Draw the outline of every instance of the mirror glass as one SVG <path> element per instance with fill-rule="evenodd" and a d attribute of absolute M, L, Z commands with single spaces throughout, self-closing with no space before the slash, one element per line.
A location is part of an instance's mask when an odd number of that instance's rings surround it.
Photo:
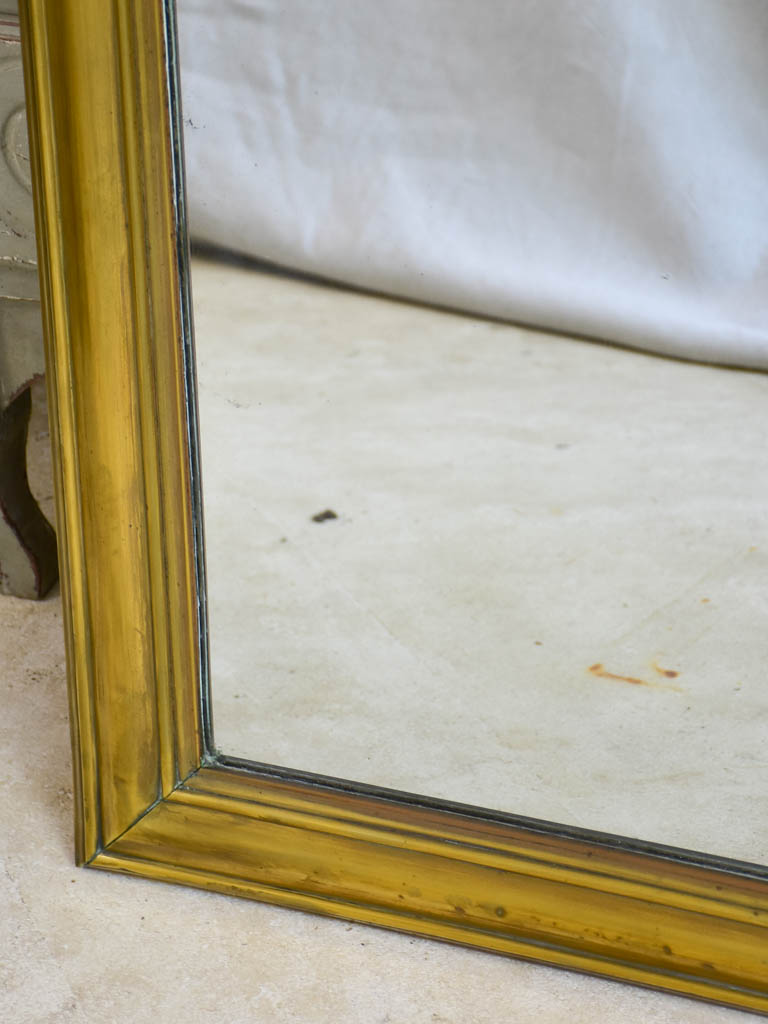
<path fill-rule="evenodd" d="M 766 274 L 759 224 L 766 224 L 768 198 L 758 182 L 768 145 L 756 102 L 765 53 L 739 7 L 687 3 L 673 16 L 661 1 L 630 10 L 607 0 L 587 5 L 482 3 L 289 3 L 180 0 L 178 10 L 202 453 L 215 745 L 229 755 L 761 863 L 768 862 L 765 510 L 768 506 Z M 725 66 L 741 70 L 729 78 L 728 113 L 714 87 Z"/>

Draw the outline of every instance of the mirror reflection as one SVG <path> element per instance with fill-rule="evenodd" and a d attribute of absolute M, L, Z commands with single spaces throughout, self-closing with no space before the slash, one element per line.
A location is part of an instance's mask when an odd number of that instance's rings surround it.
<path fill-rule="evenodd" d="M 768 17 L 750 2 L 626 8 L 615 3 L 514 5 L 293 3 L 180 1 L 179 15 L 203 468 L 216 743 L 226 754 L 764 863 L 768 860 L 765 803 L 765 512 L 768 496 L 764 406 L 768 389 L 764 241 L 768 197 L 758 184 L 768 150 L 758 99 L 766 74 L 762 57 Z M 713 87 L 731 67 L 726 98 Z"/>

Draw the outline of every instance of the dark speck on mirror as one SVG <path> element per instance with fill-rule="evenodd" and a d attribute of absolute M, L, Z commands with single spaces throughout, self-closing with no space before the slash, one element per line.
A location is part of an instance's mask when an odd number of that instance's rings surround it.
<path fill-rule="evenodd" d="M 318 513 L 311 517 L 313 522 L 321 523 L 330 520 L 337 519 L 338 515 L 331 509 L 327 509 Z"/>

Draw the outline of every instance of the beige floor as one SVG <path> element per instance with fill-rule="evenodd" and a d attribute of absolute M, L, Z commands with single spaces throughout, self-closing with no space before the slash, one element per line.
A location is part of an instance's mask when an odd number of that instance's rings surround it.
<path fill-rule="evenodd" d="M 0 1021 L 7 1024 L 90 1024 L 156 1021 L 166 1024 L 251 1024 L 552 1024 L 726 1024 L 759 1019 L 753 1015 L 365 927 L 328 920 L 227 897 L 74 868 L 72 862 L 72 799 L 60 598 L 56 593 L 40 604 L 0 599 L 0 792 L 2 829 L 0 833 Z M 33 465 L 36 490 L 50 510 L 45 428 L 38 418 L 33 430 Z"/>
<path fill-rule="evenodd" d="M 223 753 L 760 863 L 768 863 L 768 754 L 765 739 L 768 458 L 765 442 L 768 375 L 675 361 L 259 272 L 249 265 L 197 260 L 193 268 L 203 462 L 215 735 Z M 318 524 L 311 517 L 330 506 L 339 518 Z"/>

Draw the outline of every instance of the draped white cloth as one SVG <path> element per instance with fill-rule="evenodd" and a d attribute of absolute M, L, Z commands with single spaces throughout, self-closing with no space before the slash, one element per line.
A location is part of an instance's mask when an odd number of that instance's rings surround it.
<path fill-rule="evenodd" d="M 192 238 L 281 265 L 377 291 L 693 359 L 768 368 L 768 2 L 762 0 L 358 0 L 179 0 L 180 45 L 190 219 Z"/>

